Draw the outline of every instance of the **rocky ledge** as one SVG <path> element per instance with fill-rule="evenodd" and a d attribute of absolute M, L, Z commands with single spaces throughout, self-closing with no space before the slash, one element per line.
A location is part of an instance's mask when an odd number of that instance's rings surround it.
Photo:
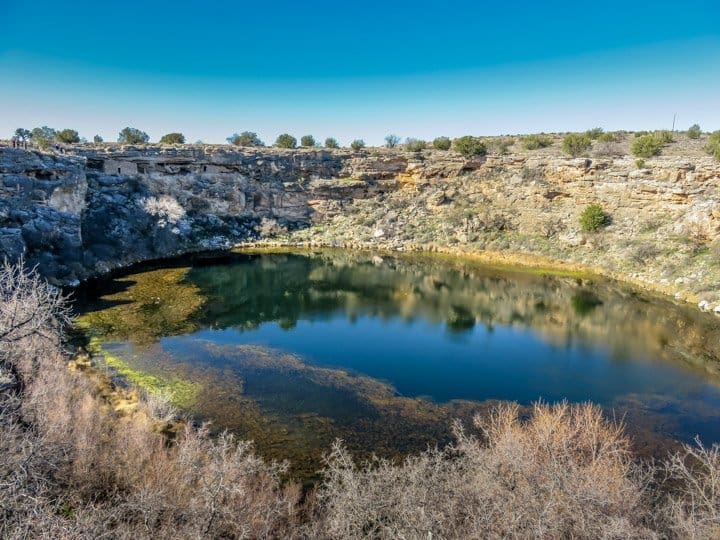
<path fill-rule="evenodd" d="M 650 285 L 713 310 L 720 302 L 720 162 L 698 154 L 659 156 L 639 165 L 628 155 L 572 159 L 529 151 L 467 159 L 454 152 L 428 150 L 412 154 L 401 150 L 237 149 L 226 146 L 162 146 L 79 145 L 54 153 L 0 147 L 0 256 L 15 260 L 22 256 L 53 281 L 67 285 L 136 262 L 213 249 L 225 249 L 242 242 L 269 239 L 276 242 L 397 249 L 440 249 L 526 253 L 598 268 L 614 275 Z M 578 215 L 590 203 L 599 203 L 610 217 L 610 224 L 597 233 L 581 232 Z"/>
<path fill-rule="evenodd" d="M 321 192 L 343 178 L 368 179 L 363 185 L 342 182 L 331 196 L 353 197 L 371 193 L 384 178 L 392 176 L 399 165 L 384 162 L 369 173 L 362 168 L 368 164 L 347 152 L 325 152 L 235 151 L 226 147 L 143 148 L 125 147 L 63 148 L 63 154 L 0 148 L 0 255 L 15 260 L 22 256 L 49 278 L 59 283 L 71 283 L 136 262 L 205 250 L 230 248 L 234 243 L 309 226 L 314 211 L 309 202 L 318 184 Z"/>

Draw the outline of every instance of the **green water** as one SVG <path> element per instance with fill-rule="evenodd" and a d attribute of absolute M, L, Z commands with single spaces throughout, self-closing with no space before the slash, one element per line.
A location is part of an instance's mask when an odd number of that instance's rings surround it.
<path fill-rule="evenodd" d="M 337 437 L 342 438 L 356 454 L 398 456 L 450 440 L 449 426 L 455 417 L 466 421 L 498 400 L 514 400 L 526 405 L 538 400 L 594 401 L 616 416 L 623 416 L 640 447 L 655 448 L 670 439 L 689 441 L 699 435 L 705 443 L 720 442 L 720 324 L 716 317 L 602 281 L 494 270 L 473 263 L 422 256 L 389 257 L 339 252 L 236 255 L 219 262 L 145 270 L 84 289 L 78 302 L 80 322 L 112 366 L 136 383 L 175 393 L 177 404 L 218 429 L 229 429 L 256 441 L 257 449 L 266 456 L 291 460 L 299 472 L 310 476 L 320 465 L 319 457 Z"/>

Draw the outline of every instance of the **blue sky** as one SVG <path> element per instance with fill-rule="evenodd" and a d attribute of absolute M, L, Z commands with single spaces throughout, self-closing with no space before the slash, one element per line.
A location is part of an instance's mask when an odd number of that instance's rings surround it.
<path fill-rule="evenodd" d="M 72 127 L 90 139 L 96 132 L 111 141 L 126 124 L 146 130 L 154 140 L 169 131 L 183 131 L 190 141 L 221 142 L 233 131 L 256 130 L 267 143 L 286 130 L 297 136 L 312 132 L 318 140 L 333 135 L 344 144 L 357 137 L 377 145 L 390 131 L 406 138 L 576 130 L 599 126 L 609 129 L 670 128 L 674 112 L 682 129 L 697 121 L 705 129 L 720 129 L 720 5 L 719 1 L 652 2 L 582 1 L 488 2 L 474 1 L 313 2 L 93 1 L 52 2 L 0 0 L 0 136 L 7 136 L 18 126 Z"/>

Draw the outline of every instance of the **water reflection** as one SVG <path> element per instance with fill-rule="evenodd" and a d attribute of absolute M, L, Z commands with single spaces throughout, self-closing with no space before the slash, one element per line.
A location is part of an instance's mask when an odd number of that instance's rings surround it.
<path fill-rule="evenodd" d="M 202 326 L 217 328 L 256 329 L 264 323 L 274 322 L 284 329 L 293 329 L 299 320 L 328 320 L 342 315 L 351 321 L 364 317 L 375 317 L 385 320 L 397 318 L 407 322 L 422 320 L 432 324 L 442 324 L 452 332 L 470 331 L 478 324 L 490 329 L 496 326 L 527 327 L 543 339 L 555 345 L 590 344 L 609 349 L 614 358 L 640 356 L 685 361 L 717 374 L 720 363 L 720 326 L 715 318 L 667 301 L 642 296 L 631 290 L 592 280 L 500 272 L 469 263 L 438 261 L 428 257 L 386 258 L 380 262 L 379 258 L 346 253 L 311 255 L 270 255 L 253 257 L 240 264 L 194 268 L 190 269 L 184 282 L 199 288 L 206 301 L 195 319 Z"/>
<path fill-rule="evenodd" d="M 687 441 L 699 433 L 706 442 L 720 441 L 720 393 L 717 374 L 720 355 L 720 327 L 716 318 L 602 281 L 493 270 L 473 263 L 422 256 L 387 257 L 341 252 L 242 255 L 222 264 L 153 270 L 130 275 L 89 294 L 80 322 L 117 358 L 157 377 L 174 373 L 202 383 L 203 388 L 192 408 L 195 413 L 256 440 L 261 451 L 274 457 L 289 457 L 308 474 L 316 467 L 319 454 L 338 435 L 359 453 L 396 455 L 447 440 L 451 418 L 468 418 L 490 400 L 512 399 L 527 404 L 537 399 L 592 400 L 625 415 L 632 428 L 648 437 L 671 435 Z"/>

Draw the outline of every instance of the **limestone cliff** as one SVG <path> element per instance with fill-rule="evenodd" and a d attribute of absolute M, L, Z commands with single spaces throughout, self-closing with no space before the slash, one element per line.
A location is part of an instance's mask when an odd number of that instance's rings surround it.
<path fill-rule="evenodd" d="M 50 278 L 65 284 L 135 262 L 210 249 L 223 249 L 248 240 L 273 237 L 283 242 L 409 249 L 431 246 L 481 250 L 524 252 L 600 267 L 617 274 L 656 284 L 690 299 L 706 299 L 711 307 L 719 301 L 720 163 L 696 152 L 680 151 L 648 160 L 639 168 L 634 159 L 624 154 L 570 160 L 548 152 L 517 152 L 467 160 L 455 152 L 432 151 L 411 153 L 400 150 L 236 149 L 226 146 L 133 147 L 114 145 L 78 145 L 57 154 L 0 148 L 0 255 L 15 259 L 22 255 Z M 600 233 L 581 233 L 578 214 L 589 203 L 600 203 L 612 218 L 611 224 Z"/>

